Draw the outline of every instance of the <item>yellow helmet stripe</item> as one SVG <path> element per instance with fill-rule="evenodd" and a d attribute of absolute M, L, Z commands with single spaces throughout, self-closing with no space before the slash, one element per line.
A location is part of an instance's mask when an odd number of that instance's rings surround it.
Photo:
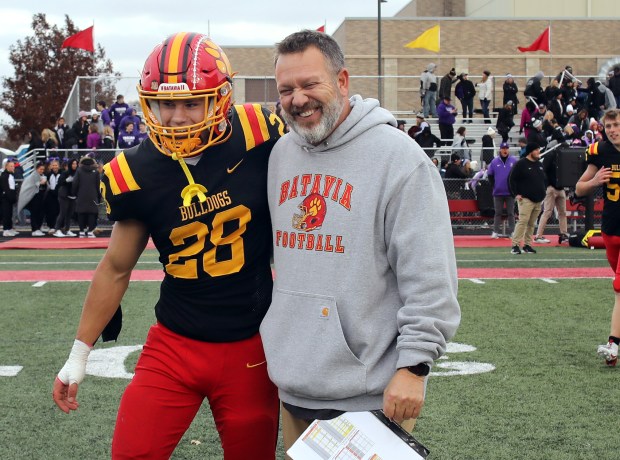
<path fill-rule="evenodd" d="M 179 57 L 181 53 L 184 39 L 187 34 L 186 32 L 176 34 L 168 52 L 168 73 L 170 74 L 168 82 L 171 83 L 180 83 L 178 76 L 176 75 L 179 71 Z"/>

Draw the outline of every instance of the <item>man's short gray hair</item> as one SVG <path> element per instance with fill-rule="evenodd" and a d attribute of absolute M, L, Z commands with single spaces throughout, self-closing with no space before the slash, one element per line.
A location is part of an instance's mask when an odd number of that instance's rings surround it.
<path fill-rule="evenodd" d="M 323 55 L 326 59 L 332 71 L 337 74 L 345 67 L 344 55 L 339 45 L 331 36 L 321 32 L 306 29 L 289 35 L 280 42 L 276 44 L 276 52 L 273 64 L 277 63 L 278 58 L 282 55 L 297 53 L 303 52 L 311 46 L 316 47 Z"/>

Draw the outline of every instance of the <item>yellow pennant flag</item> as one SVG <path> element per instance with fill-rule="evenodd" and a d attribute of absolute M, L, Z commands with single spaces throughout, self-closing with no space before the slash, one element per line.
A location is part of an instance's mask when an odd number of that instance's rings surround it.
<path fill-rule="evenodd" d="M 414 40 L 405 45 L 405 47 L 410 48 L 420 48 L 429 50 L 435 52 L 439 52 L 440 48 L 440 25 L 437 25 L 425 31 Z"/>

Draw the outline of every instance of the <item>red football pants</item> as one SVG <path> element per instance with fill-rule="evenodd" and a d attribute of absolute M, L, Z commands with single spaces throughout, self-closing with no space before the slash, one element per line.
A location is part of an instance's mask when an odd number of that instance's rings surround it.
<path fill-rule="evenodd" d="M 136 367 L 135 375 L 122 396 L 112 443 L 112 459 L 168 459 L 195 416 L 204 398 L 208 398 L 224 452 L 225 460 L 274 459 L 278 431 L 279 403 L 276 388 L 268 377 L 262 343 L 258 334 L 246 340 L 224 343 L 203 342 L 180 336 L 158 323 L 151 328 Z"/>
<path fill-rule="evenodd" d="M 613 283 L 613 287 L 615 292 L 620 293 L 620 268 L 618 265 L 620 254 L 620 236 L 609 235 L 602 233 L 603 240 L 605 244 L 607 258 L 610 265 L 615 274 Z"/>

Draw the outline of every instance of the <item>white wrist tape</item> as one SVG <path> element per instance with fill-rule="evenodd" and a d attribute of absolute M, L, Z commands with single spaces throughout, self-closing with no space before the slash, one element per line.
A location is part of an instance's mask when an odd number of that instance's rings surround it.
<path fill-rule="evenodd" d="M 63 367 L 58 374 L 58 377 L 60 381 L 67 385 L 75 383 L 79 384 L 83 381 L 85 374 L 87 360 L 92 347 L 79 340 L 75 339 L 73 346 L 68 359 Z"/>

